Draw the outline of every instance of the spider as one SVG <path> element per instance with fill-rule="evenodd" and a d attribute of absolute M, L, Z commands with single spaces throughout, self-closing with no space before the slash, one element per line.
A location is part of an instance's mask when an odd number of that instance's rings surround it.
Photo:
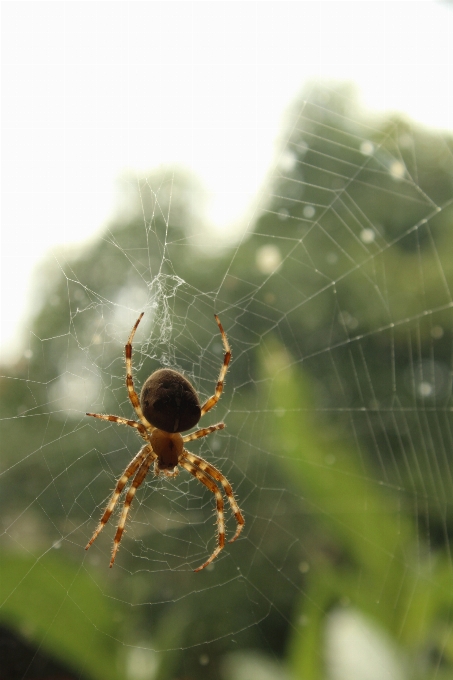
<path fill-rule="evenodd" d="M 128 480 L 135 475 L 127 492 L 114 539 L 110 567 L 113 566 L 122 536 L 130 507 L 136 491 L 144 480 L 153 461 L 155 475 L 162 473 L 168 477 L 177 477 L 179 465 L 195 477 L 215 495 L 217 516 L 217 546 L 209 558 L 194 571 L 201 571 L 213 561 L 224 547 L 225 541 L 224 500 L 216 481 L 221 484 L 237 521 L 237 529 L 230 543 L 237 539 L 245 522 L 234 496 L 232 488 L 226 477 L 215 467 L 200 457 L 191 453 L 184 448 L 184 443 L 204 437 L 226 426 L 223 422 L 198 430 L 184 436 L 180 434 L 194 427 L 202 417 L 216 405 L 222 393 L 224 382 L 231 356 L 231 351 L 226 334 L 217 315 L 214 315 L 222 337 L 225 354 L 214 394 L 201 405 L 195 389 L 185 377 L 176 371 L 166 368 L 157 370 L 148 377 L 141 390 L 140 399 L 135 391 L 132 374 L 132 343 L 135 333 L 144 313 L 142 312 L 133 327 L 125 347 L 126 369 L 126 384 L 129 398 L 139 420 L 129 420 L 120 416 L 91 413 L 85 415 L 134 427 L 146 443 L 128 465 L 119 479 L 97 527 L 85 549 L 89 548 L 107 523 Z"/>

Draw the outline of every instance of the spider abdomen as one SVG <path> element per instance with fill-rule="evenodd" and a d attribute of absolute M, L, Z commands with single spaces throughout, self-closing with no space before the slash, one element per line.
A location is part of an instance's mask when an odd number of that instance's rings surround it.
<path fill-rule="evenodd" d="M 188 380 L 181 374 L 173 370 L 164 368 L 156 371 L 146 380 L 141 391 L 140 400 L 141 408 L 146 419 L 155 427 L 169 433 L 183 432 L 195 426 L 201 418 L 201 406 L 196 391 Z"/>

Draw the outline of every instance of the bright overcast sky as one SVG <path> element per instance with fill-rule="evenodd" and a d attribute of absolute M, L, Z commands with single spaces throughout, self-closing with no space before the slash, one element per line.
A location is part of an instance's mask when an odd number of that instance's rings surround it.
<path fill-rule="evenodd" d="M 3 149 L 1 291 L 1 337 L 3 358 L 13 357 L 12 346 L 19 346 L 13 334 L 24 315 L 31 270 L 52 245 L 80 242 L 104 226 L 115 205 L 115 180 L 125 169 L 148 170 L 162 163 L 179 163 L 195 171 L 212 196 L 209 219 L 220 228 L 239 220 L 255 194 L 270 165 L 283 113 L 307 80 L 326 78 L 356 80 L 369 107 L 381 110 L 398 109 L 429 125 L 453 129 L 452 5 L 428 1 L 412 1 L 214 2 L 128 2 L 3 2 Z"/>

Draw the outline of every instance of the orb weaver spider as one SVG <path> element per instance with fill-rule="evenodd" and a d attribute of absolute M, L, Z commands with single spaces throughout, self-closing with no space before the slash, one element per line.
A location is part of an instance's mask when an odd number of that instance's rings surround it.
<path fill-rule="evenodd" d="M 180 433 L 195 427 L 201 418 L 216 405 L 222 393 L 224 382 L 231 356 L 231 349 L 225 332 L 217 314 L 215 318 L 220 331 L 225 352 L 224 359 L 214 393 L 201 405 L 196 391 L 189 381 L 179 372 L 165 368 L 154 371 L 144 383 L 139 398 L 134 388 L 132 373 L 132 344 L 135 333 L 144 313 L 142 312 L 133 327 L 125 347 L 126 367 L 126 384 L 129 398 L 139 420 L 129 420 L 120 416 L 91 413 L 85 415 L 133 427 L 146 443 L 127 466 L 119 479 L 97 527 L 85 549 L 89 549 L 109 520 L 121 494 L 129 479 L 133 476 L 132 482 L 127 492 L 114 539 L 110 567 L 113 566 L 122 536 L 131 504 L 137 490 L 143 482 L 153 462 L 155 475 L 162 473 L 168 477 L 175 477 L 179 472 L 179 465 L 195 477 L 215 495 L 217 518 L 217 546 L 209 558 L 193 571 L 197 572 L 207 567 L 218 555 L 225 546 L 225 528 L 223 496 L 216 482 L 221 483 L 237 522 L 237 528 L 230 544 L 238 538 L 243 528 L 245 521 L 236 501 L 229 481 L 217 468 L 202 458 L 186 450 L 183 444 L 206 436 L 225 427 L 223 422 L 200 429 L 184 436 Z"/>

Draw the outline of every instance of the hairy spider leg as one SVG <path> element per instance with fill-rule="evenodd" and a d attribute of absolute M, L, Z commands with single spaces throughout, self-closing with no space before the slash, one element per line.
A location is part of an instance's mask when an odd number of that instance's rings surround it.
<path fill-rule="evenodd" d="M 155 453 L 151 451 L 142 463 L 129 488 L 125 499 L 121 516 L 114 539 L 112 554 L 110 562 L 110 568 L 113 566 L 118 548 L 121 540 L 130 506 L 137 490 L 144 480 L 154 459 L 157 457 Z"/>
<path fill-rule="evenodd" d="M 91 416 L 99 419 L 118 423 L 130 426 L 138 430 L 143 438 L 147 439 L 147 431 L 144 425 L 136 421 L 126 419 L 119 416 L 91 413 L 86 413 L 87 416 Z"/>
<path fill-rule="evenodd" d="M 108 521 L 115 507 L 121 493 L 130 477 L 134 474 L 148 455 L 153 454 L 151 446 L 148 444 L 143 447 L 133 459 L 124 471 L 122 475 L 118 480 L 114 491 L 108 503 L 97 528 L 85 548 L 87 551 Z"/>
<path fill-rule="evenodd" d="M 207 399 L 207 401 L 201 406 L 201 416 L 202 416 L 215 406 L 218 401 L 219 400 L 223 390 L 225 376 L 227 372 L 229 363 L 231 358 L 231 349 L 225 332 L 218 316 L 214 315 L 220 330 L 225 351 L 224 360 L 216 386 L 214 395 Z"/>
<path fill-rule="evenodd" d="M 222 422 L 217 424 L 210 426 L 206 428 L 200 429 L 190 434 L 183 437 L 183 441 L 184 443 L 204 437 L 217 430 L 224 429 L 226 425 Z"/>
<path fill-rule="evenodd" d="M 145 312 L 142 312 L 134 325 L 132 329 L 125 347 L 126 367 L 126 384 L 129 398 L 139 419 L 147 429 L 151 432 L 156 428 L 146 419 L 142 411 L 139 398 L 134 388 L 132 373 L 132 342 L 138 326 Z"/>
<path fill-rule="evenodd" d="M 236 519 L 238 525 L 234 537 L 228 541 L 231 543 L 237 539 L 241 532 L 245 523 L 244 518 L 234 497 L 234 494 L 231 486 L 226 477 L 215 467 L 200 457 L 191 453 L 184 448 L 183 457 L 188 460 L 201 470 L 206 472 L 217 481 L 221 483 Z M 180 463 L 182 465 L 181 460 Z"/>
<path fill-rule="evenodd" d="M 224 504 L 222 495 L 219 489 L 213 480 L 212 480 L 200 469 L 187 460 L 181 457 L 179 464 L 195 477 L 215 495 L 216 499 L 217 524 L 218 530 L 218 544 L 217 546 L 207 561 L 193 571 L 195 572 L 199 572 L 211 563 L 217 556 L 224 547 L 225 543 L 225 532 L 224 509 Z"/>

